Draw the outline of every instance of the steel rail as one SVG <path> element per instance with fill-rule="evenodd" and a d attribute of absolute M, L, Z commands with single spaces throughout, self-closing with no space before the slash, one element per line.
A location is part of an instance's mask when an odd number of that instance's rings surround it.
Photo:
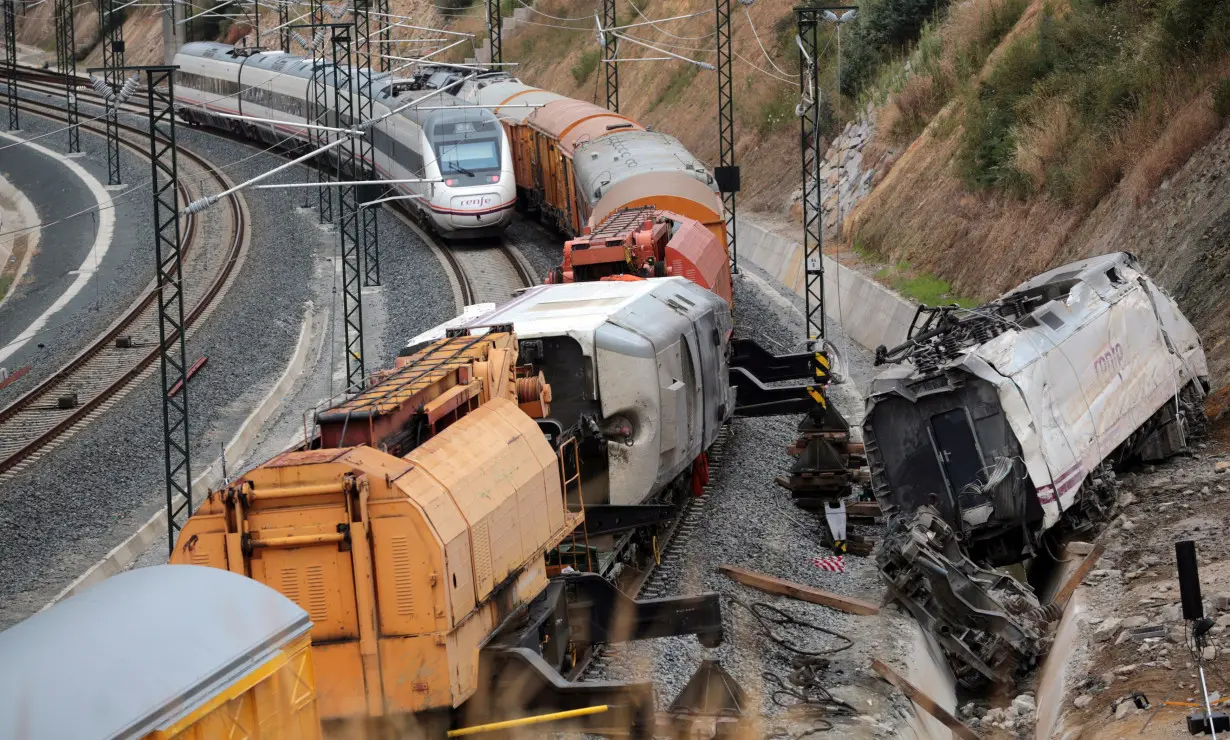
<path fill-rule="evenodd" d="M 70 379 L 150 310 L 157 296 L 157 291 L 150 291 L 95 340 L 64 366 L 24 394 L 0 412 L 0 425 L 7 423 L 19 414 L 32 408 L 37 401 L 49 398 L 59 385 Z M 83 421 L 132 382 L 158 358 L 162 348 L 156 346 L 114 380 L 72 410 L 69 415 L 0 461 L 0 474 L 6 473 Z M 232 242 L 224 262 L 208 288 L 187 315 L 185 324 L 190 327 L 211 304 L 228 280 L 240 254 L 247 226 L 238 196 L 231 196 L 228 201 L 235 226 Z M 204 158 L 182 148 L 179 153 L 212 175 L 225 185 L 217 171 Z M 181 240 L 185 253 L 195 243 L 197 219 L 192 218 Z M 58 118 L 60 109 L 56 106 L 22 99 L 21 105 L 56 112 L 48 118 Z M 142 156 L 148 156 L 143 148 L 128 139 L 120 139 L 123 145 Z M 145 137 L 147 132 L 121 123 L 120 129 L 130 134 Z M 179 195 L 187 202 L 191 198 L 181 182 Z M 83 125 L 85 129 L 100 135 L 104 132 L 98 127 Z"/>

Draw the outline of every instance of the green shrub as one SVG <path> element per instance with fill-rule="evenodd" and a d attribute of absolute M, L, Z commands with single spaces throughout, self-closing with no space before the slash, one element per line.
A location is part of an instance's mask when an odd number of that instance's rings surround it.
<path fill-rule="evenodd" d="M 573 78 L 578 85 L 582 84 L 592 75 L 598 64 L 601 56 L 602 50 L 597 48 L 583 50 L 577 63 L 572 66 L 570 70 Z"/>
<path fill-rule="evenodd" d="M 781 129 L 790 123 L 796 121 L 795 108 L 797 101 L 797 94 L 789 95 L 779 93 L 774 95 L 760 105 L 758 112 L 757 130 L 761 136 L 767 136 Z"/>
<path fill-rule="evenodd" d="M 1214 88 L 1212 96 L 1213 108 L 1218 117 L 1224 121 L 1230 117 L 1230 77 L 1225 77 L 1220 79 Z"/>
<path fill-rule="evenodd" d="M 650 105 L 649 111 L 654 110 L 663 103 L 669 103 L 679 98 L 692 83 L 700 67 L 687 63 L 680 63 L 680 67 L 675 72 L 666 86 L 655 98 Z"/>
<path fill-rule="evenodd" d="M 919 39 L 924 25 L 947 6 L 948 0 L 869 0 L 861 5 L 860 14 L 843 35 L 843 58 L 839 84 L 842 94 L 852 98 L 857 97 L 865 84 L 873 78 L 878 64 L 886 55 L 895 50 L 900 51 Z"/>

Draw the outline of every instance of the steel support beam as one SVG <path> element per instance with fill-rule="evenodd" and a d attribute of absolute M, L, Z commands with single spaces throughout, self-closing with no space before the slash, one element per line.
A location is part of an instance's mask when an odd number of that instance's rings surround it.
<path fill-rule="evenodd" d="M 19 120 L 17 87 L 16 34 L 14 0 L 3 0 L 3 14 L 5 49 L 5 67 L 6 99 L 8 112 L 8 130 L 12 131 L 20 129 Z"/>
<path fill-rule="evenodd" d="M 321 41 L 317 36 L 318 30 L 325 28 L 323 0 L 311 0 L 311 33 L 310 38 L 313 63 L 313 72 L 309 85 L 309 92 L 313 102 L 313 108 L 310 114 L 316 124 L 328 126 L 336 124 L 329 123 L 329 86 L 327 80 L 328 41 Z M 318 187 L 317 192 L 317 201 L 320 224 L 333 223 L 333 187 Z M 315 148 L 328 143 L 331 139 L 330 132 L 312 129 L 308 129 L 309 146 Z M 330 155 L 326 154 L 324 161 L 320 162 L 316 170 L 315 178 L 318 183 L 326 183 L 330 181 L 328 159 Z M 305 207 L 309 204 L 305 199 Z"/>
<path fill-rule="evenodd" d="M 89 73 L 110 71 L 121 76 L 126 71 L 146 74 L 149 127 L 149 156 L 151 163 L 151 188 L 153 196 L 154 236 L 159 324 L 165 478 L 169 552 L 173 552 L 176 535 L 192 513 L 188 367 L 186 360 L 180 213 L 174 93 L 174 65 L 92 68 Z"/>
<path fill-rule="evenodd" d="M 115 13 L 113 0 L 99 0 L 100 29 L 103 37 L 102 67 L 104 81 L 113 93 L 117 95 L 124 81 L 121 70 L 124 66 L 125 48 L 123 37 L 123 15 Z M 118 120 L 118 106 L 107 105 L 105 115 L 105 119 L 108 181 L 109 185 L 122 185 Z"/>
<path fill-rule="evenodd" d="M 345 348 L 347 372 L 346 393 L 358 392 L 365 386 L 366 378 L 363 356 L 363 327 L 361 297 L 360 251 L 362 239 L 357 187 L 352 185 L 339 186 L 339 234 L 342 265 L 343 303 L 343 319 L 345 326 Z M 335 83 L 332 87 L 334 107 L 339 123 L 355 120 L 358 110 L 354 87 L 351 83 L 352 42 L 349 28 L 335 28 L 330 42 Z M 340 171 L 341 163 L 350 163 L 352 173 L 360 170 L 357 161 L 358 148 L 354 137 L 346 136 L 346 142 L 336 148 L 339 165 L 339 183 L 343 175 Z"/>
<path fill-rule="evenodd" d="M 57 64 L 58 69 L 65 77 L 65 81 L 68 153 L 80 152 L 79 114 L 76 89 L 77 85 L 74 8 L 73 0 L 55 0 L 55 21 Z"/>
<path fill-rule="evenodd" d="M 291 30 L 289 27 L 289 6 L 290 0 L 277 0 L 278 28 L 279 47 L 282 51 L 289 54 L 291 51 Z"/>
<path fill-rule="evenodd" d="M 390 9 L 389 0 L 376 0 L 376 10 L 378 17 L 378 27 L 380 31 L 378 38 L 382 41 L 391 41 L 393 37 L 393 20 L 390 16 Z M 378 54 L 379 60 L 379 71 L 384 72 L 389 72 L 391 68 L 391 61 L 388 57 L 394 47 L 390 44 L 377 45 L 377 51 L 384 50 Z"/>
<path fill-rule="evenodd" d="M 804 243 L 805 291 L 805 335 L 809 350 L 817 350 L 825 337 L 823 264 L 822 255 L 822 214 L 820 194 L 822 155 L 819 146 L 820 96 L 818 28 L 823 19 L 823 8 L 796 8 L 795 13 L 801 47 L 799 52 L 800 90 L 803 97 L 800 136 L 802 172 L 802 216 Z"/>
<path fill-rule="evenodd" d="M 502 64 L 502 0 L 487 0 L 486 16 L 490 54 L 489 62 L 493 64 Z"/>
<path fill-rule="evenodd" d="M 618 113 L 619 104 L 618 64 L 614 61 L 617 57 L 618 49 L 618 39 L 610 29 L 617 25 L 616 0 L 603 0 L 602 17 L 603 30 L 600 40 L 603 46 L 606 95 L 606 106 L 608 110 Z"/>
<path fill-rule="evenodd" d="M 355 67 L 360 75 L 360 81 L 356 121 L 372 120 L 375 116 L 372 90 L 373 56 L 369 0 L 353 0 L 353 14 L 356 33 L 355 56 Z M 363 259 L 362 264 L 365 286 L 380 286 L 379 241 L 378 216 L 382 209 L 374 207 L 361 208 L 359 214 Z M 380 178 L 375 168 L 373 135 L 369 134 L 358 140 L 355 167 L 352 171 L 357 179 L 374 180 Z M 382 56 L 377 46 L 376 57 Z"/>
<path fill-rule="evenodd" d="M 732 60 L 730 18 L 730 0 L 715 0 L 717 55 L 718 103 L 718 117 L 720 165 L 715 174 L 724 205 L 728 257 L 732 274 L 738 274 L 736 227 L 736 195 L 740 185 L 739 170 L 735 162 Z"/>

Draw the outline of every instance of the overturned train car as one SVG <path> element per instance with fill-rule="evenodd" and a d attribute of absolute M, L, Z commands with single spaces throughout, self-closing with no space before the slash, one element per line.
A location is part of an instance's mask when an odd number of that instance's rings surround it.
<path fill-rule="evenodd" d="M 881 569 L 895 595 L 924 623 L 951 637 L 948 654 L 970 651 L 962 661 L 971 678 L 1006 679 L 1009 665 L 1027 664 L 1042 647 L 1034 628 L 1027 625 L 1039 607 L 1029 590 L 1008 597 L 997 575 L 979 569 L 1022 562 L 1040 552 L 1049 533 L 1085 530 L 1104 520 L 1114 504 L 1114 468 L 1132 460 L 1158 460 L 1182 451 L 1203 420 L 1201 400 L 1208 387 L 1208 371 L 1200 337 L 1171 298 L 1146 276 L 1133 255 L 1116 253 L 1064 265 L 1025 282 L 1002 297 L 976 309 L 920 308 L 907 342 L 893 349 L 878 348 L 876 363 L 889 366 L 874 379 L 867 401 L 864 435 L 873 491 L 895 528 L 880 556 Z M 1000 606 L 1004 620 L 974 623 L 958 599 L 943 596 L 972 591 Z M 935 583 L 950 558 L 935 543 L 948 537 L 959 539 L 968 564 L 947 569 L 947 583 Z M 1005 644 L 1003 625 L 1012 623 L 1016 636 Z M 1008 642 L 1015 656 L 1006 662 L 1000 653 Z M 932 534 L 915 538 L 918 527 Z"/>

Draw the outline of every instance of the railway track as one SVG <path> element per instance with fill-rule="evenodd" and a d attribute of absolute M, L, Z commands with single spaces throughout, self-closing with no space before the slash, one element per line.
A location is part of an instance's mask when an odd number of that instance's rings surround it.
<path fill-rule="evenodd" d="M 136 380 L 152 370 L 159 355 L 159 331 L 156 284 L 151 281 L 138 299 L 99 336 L 87 345 L 78 355 L 0 411 L 0 482 L 9 479 L 117 402 Z M 202 264 L 216 268 L 209 280 L 191 279 L 184 280 L 185 322 L 188 332 L 208 314 L 231 278 L 246 242 L 246 213 L 240 197 L 233 195 L 228 198 L 230 233 L 220 240 L 226 244 L 221 254 L 201 257 Z M 181 148 L 179 152 L 181 165 L 180 203 L 192 202 L 194 195 L 186 184 L 198 171 L 213 179 L 219 191 L 230 187 L 230 181 L 202 158 Z M 180 241 L 186 258 L 200 253 L 201 216 L 188 217 Z M 140 142 L 147 142 L 148 132 L 121 124 L 121 145 L 143 156 L 148 156 Z M 25 111 L 63 122 L 65 118 L 55 106 L 22 98 L 20 105 Z M 82 128 L 95 134 L 105 134 L 101 127 L 85 124 Z M 185 278 L 189 277 L 185 258 Z"/>
<path fill-rule="evenodd" d="M 534 285 L 537 281 L 523 262 L 502 238 L 498 243 L 444 245 L 416 220 L 410 208 L 402 204 L 389 203 L 386 208 L 409 226 L 440 254 L 457 282 L 463 304 L 505 301 L 518 290 Z M 57 72 L 24 67 L 18 69 L 19 76 L 25 80 L 26 88 L 49 96 L 64 95 L 65 76 Z M 101 107 L 102 99 L 84 79 L 79 77 L 78 98 L 91 98 L 89 104 Z M 121 110 L 144 116 L 147 112 L 138 105 L 123 104 Z M 232 134 L 196 129 L 215 135 L 235 138 Z M 140 89 L 133 97 L 141 95 Z"/>

